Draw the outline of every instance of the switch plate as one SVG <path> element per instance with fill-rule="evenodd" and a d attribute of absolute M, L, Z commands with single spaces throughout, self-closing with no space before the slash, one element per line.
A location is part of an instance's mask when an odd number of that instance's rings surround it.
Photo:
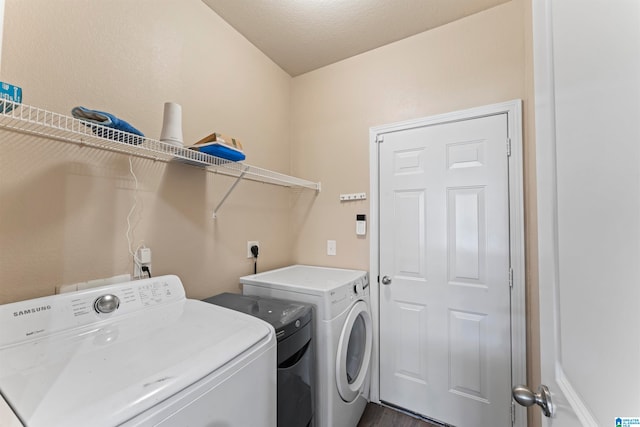
<path fill-rule="evenodd" d="M 335 256 L 337 252 L 337 248 L 336 241 L 334 240 L 327 240 L 327 255 L 331 256 Z"/>

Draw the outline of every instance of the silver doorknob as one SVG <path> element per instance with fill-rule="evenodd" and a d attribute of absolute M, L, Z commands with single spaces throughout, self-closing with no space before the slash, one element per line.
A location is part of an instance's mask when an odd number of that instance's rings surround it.
<path fill-rule="evenodd" d="M 551 417 L 554 411 L 551 398 L 551 395 L 547 386 L 543 385 L 538 386 L 537 393 L 532 392 L 526 385 L 513 386 L 512 394 L 515 401 L 521 405 L 527 407 L 537 404 L 541 407 L 543 414 L 547 417 Z"/>
<path fill-rule="evenodd" d="M 382 284 L 384 285 L 388 285 L 391 284 L 392 281 L 390 277 L 388 276 L 383 276 L 382 280 Z"/>

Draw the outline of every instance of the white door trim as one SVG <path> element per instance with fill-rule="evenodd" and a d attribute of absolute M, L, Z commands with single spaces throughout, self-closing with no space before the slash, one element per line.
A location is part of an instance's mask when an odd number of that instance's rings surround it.
<path fill-rule="evenodd" d="M 525 283 L 523 163 L 522 118 L 522 103 L 520 99 L 506 102 L 380 126 L 370 128 L 370 194 L 371 198 L 370 217 L 370 250 L 371 304 L 374 337 L 372 360 L 372 371 L 370 395 L 371 401 L 379 403 L 380 367 L 379 360 L 380 324 L 380 298 L 378 277 L 380 273 L 379 244 L 379 162 L 378 138 L 383 138 L 386 133 L 501 114 L 507 114 L 508 134 L 511 144 L 511 154 L 508 161 L 509 175 L 510 256 L 513 273 L 513 287 L 511 295 L 512 343 L 512 385 L 526 384 L 526 329 L 525 306 Z M 526 410 L 522 407 L 516 406 L 516 426 L 526 426 Z M 505 153 L 508 146 L 505 142 Z"/>

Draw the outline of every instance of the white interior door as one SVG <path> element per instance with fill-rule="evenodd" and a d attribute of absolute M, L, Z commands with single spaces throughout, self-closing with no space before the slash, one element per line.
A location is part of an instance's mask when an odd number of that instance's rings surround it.
<path fill-rule="evenodd" d="M 446 423 L 458 426 L 511 426 L 511 407 L 510 263 L 508 154 L 507 149 L 508 132 L 507 113 L 386 133 L 379 149 L 380 193 L 379 199 L 380 295 L 380 400 Z"/>
<path fill-rule="evenodd" d="M 640 321 L 638 315 L 640 292 L 640 5 L 637 0 L 563 1 L 533 1 L 536 102 L 536 129 L 538 193 L 540 309 L 542 382 L 550 389 L 554 412 L 542 424 L 549 426 L 628 426 L 630 416 L 640 422 Z"/>

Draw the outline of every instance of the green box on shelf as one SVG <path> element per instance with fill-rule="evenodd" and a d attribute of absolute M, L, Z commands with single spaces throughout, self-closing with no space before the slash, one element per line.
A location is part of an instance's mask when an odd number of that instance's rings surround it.
<path fill-rule="evenodd" d="M 12 111 L 14 104 L 10 103 L 5 103 L 4 100 L 11 101 L 18 104 L 22 102 L 22 88 L 4 82 L 0 82 L 0 113 L 8 113 Z"/>

